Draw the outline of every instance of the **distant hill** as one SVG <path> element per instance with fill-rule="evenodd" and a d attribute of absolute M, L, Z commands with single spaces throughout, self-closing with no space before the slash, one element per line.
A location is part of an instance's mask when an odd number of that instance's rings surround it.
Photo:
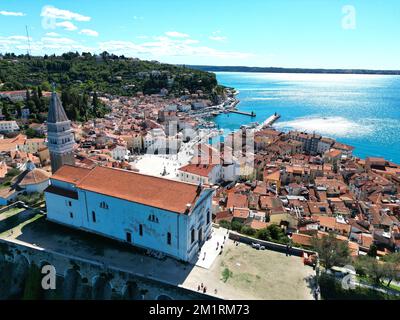
<path fill-rule="evenodd" d="M 63 90 L 67 88 L 87 92 L 95 91 L 103 93 L 122 95 L 132 95 L 139 91 L 148 94 L 159 93 L 162 88 L 166 88 L 170 92 L 180 94 L 186 89 L 193 93 L 200 89 L 206 94 L 211 94 L 217 86 L 217 80 L 213 73 L 190 69 L 186 67 L 160 63 L 156 61 L 143 61 L 138 59 L 115 55 L 104 52 L 98 56 L 90 53 L 77 53 L 69 52 L 60 56 L 52 55 L 29 57 L 25 55 L 5 54 L 0 56 L 0 91 L 19 90 L 43 86 L 43 90 L 48 90 L 49 83 L 54 82 Z"/>
<path fill-rule="evenodd" d="M 213 66 L 195 65 L 187 66 L 194 69 L 205 71 L 216 72 L 247 72 L 270 73 L 307 73 L 330 74 L 366 74 L 389 75 L 400 75 L 400 70 L 379 70 L 357 69 L 318 69 L 296 68 L 289 68 L 267 67 L 257 67 L 235 66 Z"/>

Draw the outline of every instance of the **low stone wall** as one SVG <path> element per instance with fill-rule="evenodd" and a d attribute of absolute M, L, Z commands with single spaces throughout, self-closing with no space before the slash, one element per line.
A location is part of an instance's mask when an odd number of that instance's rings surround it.
<path fill-rule="evenodd" d="M 287 250 L 286 245 L 276 243 L 262 240 L 243 235 L 233 231 L 229 231 L 229 238 L 236 241 L 244 243 L 250 245 L 252 245 L 252 243 L 257 243 L 263 246 L 267 249 L 283 253 L 286 253 Z M 293 255 L 297 256 L 302 257 L 303 253 L 305 252 L 309 254 L 315 254 L 315 252 L 310 250 L 294 247 L 292 247 L 290 252 L 292 256 Z"/>
<path fill-rule="evenodd" d="M 0 209 L 0 214 L 9 210 L 13 208 L 14 208 L 19 205 L 23 205 L 24 203 L 20 201 L 16 201 L 18 202 L 15 202 L 9 205 L 5 206 L 1 208 Z"/>
<path fill-rule="evenodd" d="M 154 279 L 131 273 L 129 271 L 107 266 L 97 262 L 50 251 L 42 250 L 29 246 L 0 239 L 0 282 L 9 281 L 9 285 L 0 289 L 0 297 L 4 298 L 13 297 L 20 297 L 26 293 L 26 282 L 29 276 L 32 264 L 41 269 L 43 265 L 53 265 L 57 272 L 57 288 L 55 293 L 47 292 L 44 296 L 50 299 L 137 299 L 154 300 L 167 298 L 181 300 L 212 300 L 217 298 Z M 41 286 L 37 282 L 42 280 L 41 274 L 39 278 L 35 280 L 34 287 Z M 12 274 L 4 274 L 10 272 Z"/>

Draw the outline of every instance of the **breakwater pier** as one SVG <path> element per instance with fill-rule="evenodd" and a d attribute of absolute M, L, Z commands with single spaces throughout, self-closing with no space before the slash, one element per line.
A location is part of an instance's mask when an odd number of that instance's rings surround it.
<path fill-rule="evenodd" d="M 282 116 L 275 112 L 273 115 L 268 118 L 262 123 L 258 126 L 256 127 L 256 131 L 262 130 L 263 129 L 269 127 L 281 117 Z"/>
<path fill-rule="evenodd" d="M 254 111 L 250 112 L 246 112 L 237 110 L 229 110 L 229 112 L 238 114 L 245 115 L 252 117 L 256 117 L 256 113 L 255 115 Z"/>

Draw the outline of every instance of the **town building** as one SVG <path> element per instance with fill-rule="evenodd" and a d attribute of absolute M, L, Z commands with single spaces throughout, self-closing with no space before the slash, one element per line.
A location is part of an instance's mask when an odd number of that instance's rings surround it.
<path fill-rule="evenodd" d="M 19 130 L 20 129 L 16 121 L 0 121 L 0 132 L 14 132 Z"/>

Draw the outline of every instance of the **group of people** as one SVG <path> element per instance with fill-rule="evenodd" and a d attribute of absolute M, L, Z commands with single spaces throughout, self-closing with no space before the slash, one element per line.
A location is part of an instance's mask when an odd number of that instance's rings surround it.
<path fill-rule="evenodd" d="M 223 244 L 221 244 L 221 246 L 219 242 L 217 242 L 216 250 L 218 250 L 220 247 L 220 252 L 219 254 L 221 255 L 223 251 L 223 245 L 225 243 L 226 237 L 225 235 L 224 238 Z"/>
<path fill-rule="evenodd" d="M 207 288 L 202 282 L 199 286 L 198 284 L 198 288 L 197 291 L 202 292 L 205 294 L 207 292 Z M 214 290 L 214 294 L 218 294 L 216 293 L 218 292 L 216 288 Z"/>

